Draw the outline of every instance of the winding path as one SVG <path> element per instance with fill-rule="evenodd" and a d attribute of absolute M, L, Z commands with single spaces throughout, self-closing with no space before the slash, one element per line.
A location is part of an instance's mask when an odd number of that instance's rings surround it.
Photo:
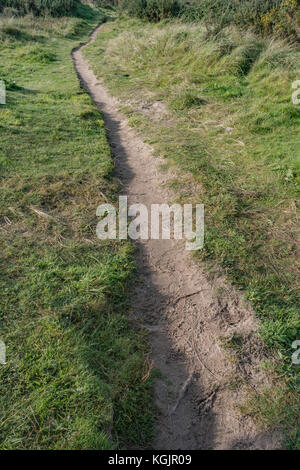
<path fill-rule="evenodd" d="M 235 407 L 245 399 L 246 388 L 242 386 L 235 388 L 229 386 L 239 372 L 253 388 L 259 388 L 264 380 L 258 366 L 264 354 L 256 334 L 257 325 L 253 314 L 240 295 L 229 286 L 221 275 L 209 281 L 202 267 L 193 263 L 183 243 L 174 240 L 150 241 L 136 241 L 136 261 L 138 268 L 136 287 L 133 293 L 133 308 L 131 314 L 139 325 L 151 332 L 152 351 L 151 358 L 163 377 L 157 380 L 155 394 L 158 411 L 154 448 L 167 450 L 218 449 L 272 449 L 277 445 L 275 436 L 257 431 L 251 420 L 240 415 Z M 154 203 L 171 203 L 174 196 L 167 191 L 164 184 L 169 176 L 160 170 L 160 159 L 153 156 L 151 148 L 130 128 L 126 120 L 118 110 L 119 104 L 96 77 L 82 54 L 82 49 L 87 45 L 82 45 L 72 52 L 75 67 L 82 86 L 86 89 L 104 117 L 109 140 L 115 159 L 116 173 L 123 186 L 123 194 L 128 195 L 129 203 L 143 203 L 148 207 Z M 242 361 L 238 363 L 229 360 L 225 349 L 220 346 L 220 337 L 230 337 L 233 333 L 243 334 L 248 340 Z M 90 35 L 90 41 L 94 41 L 101 29 L 101 25 Z"/>

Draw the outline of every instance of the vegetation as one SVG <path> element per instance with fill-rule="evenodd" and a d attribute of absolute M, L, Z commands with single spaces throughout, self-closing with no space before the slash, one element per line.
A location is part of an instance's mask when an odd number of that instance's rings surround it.
<path fill-rule="evenodd" d="M 245 292 L 261 320 L 261 334 L 277 365 L 271 369 L 275 382 L 273 389 L 258 397 L 245 408 L 263 424 L 275 426 L 285 431 L 290 447 L 300 447 L 300 420 L 299 409 L 300 373 L 299 366 L 291 364 L 292 342 L 300 338 L 299 245 L 300 161 L 299 146 L 300 107 L 292 103 L 292 83 L 300 77 L 300 50 L 283 41 L 259 37 L 252 31 L 241 31 L 232 26 L 222 29 L 217 36 L 207 36 L 207 28 L 202 24 L 186 24 L 176 20 L 155 25 L 138 20 L 123 18 L 117 22 L 107 23 L 96 41 L 84 51 L 99 76 L 104 77 L 112 93 L 124 98 L 126 105 L 121 109 L 129 115 L 129 122 L 145 135 L 158 154 L 166 157 L 166 165 L 176 167 L 178 176 L 171 181 L 180 202 L 204 202 L 206 209 L 206 237 L 204 250 L 197 254 L 212 268 L 217 260 L 232 281 Z M 169 114 L 157 120 L 142 112 L 144 101 L 148 104 L 161 99 L 168 105 Z"/>
<path fill-rule="evenodd" d="M 183 15 L 186 20 L 200 21 L 204 21 L 210 31 L 217 32 L 225 26 L 232 24 L 240 26 L 251 26 L 258 32 L 264 35 L 272 33 L 280 37 L 284 37 L 289 36 L 291 39 L 297 37 L 297 25 L 299 26 L 299 0 L 266 0 L 262 2 L 261 0 L 245 0 L 241 1 L 231 0 L 195 0 L 191 6 L 183 11 Z"/>
<path fill-rule="evenodd" d="M 70 13 L 73 11 L 78 0 L 0 0 L 0 13 L 5 8 L 13 9 L 16 13 L 20 15 L 24 15 L 28 13 L 33 13 L 34 15 L 38 15 L 47 14 L 55 16 L 62 16 Z"/>
<path fill-rule="evenodd" d="M 143 333 L 135 331 L 126 316 L 128 308 L 127 293 L 133 271 L 132 250 L 128 243 L 100 242 L 96 237 L 96 207 L 104 201 L 114 201 L 118 183 L 112 177 L 113 163 L 102 118 L 86 93 L 80 89 L 69 52 L 82 41 L 103 16 L 87 5 L 80 5 L 80 17 L 55 19 L 47 18 L 0 18 L 0 79 L 4 79 L 7 89 L 7 105 L 0 105 L 0 174 L 2 190 L 0 200 L 1 281 L 0 338 L 7 346 L 7 365 L 0 365 L 0 449 L 109 449 L 136 445 L 146 447 L 151 435 L 151 381 L 141 380 L 147 371 L 147 342 Z"/>
<path fill-rule="evenodd" d="M 155 22 L 168 18 L 180 16 L 185 22 L 203 22 L 210 34 L 216 34 L 226 26 L 233 24 L 240 26 L 250 26 L 263 35 L 267 35 L 271 33 L 279 37 L 287 37 L 294 39 L 298 37 L 300 20 L 299 6 L 300 6 L 299 0 L 245 0 L 241 1 L 231 0 L 193 0 L 190 2 L 184 2 L 180 0 L 123 0 L 117 3 L 120 10 L 125 11 L 131 16 L 149 20 Z"/>
<path fill-rule="evenodd" d="M 161 21 L 163 19 L 178 16 L 182 9 L 182 6 L 180 0 L 121 0 L 118 5 L 121 12 L 126 11 L 129 15 L 134 16 L 155 22 Z"/>
<path fill-rule="evenodd" d="M 6 82 L 7 104 L 0 107 L 0 217 L 1 263 L 0 338 L 7 346 L 7 364 L 0 367 L 0 448 L 5 449 L 106 449 L 135 446 L 146 448 L 152 435 L 151 379 L 143 380 L 149 370 L 145 333 L 134 331 L 126 315 L 129 307 L 127 295 L 134 270 L 131 245 L 127 243 L 101 242 L 95 237 L 96 207 L 104 201 L 115 201 L 118 185 L 113 176 L 113 162 L 101 117 L 85 92 L 79 89 L 69 53 L 104 16 L 94 7 L 99 1 L 81 3 L 75 0 L 0 0 L 0 79 Z M 300 166 L 299 143 L 300 107 L 292 104 L 292 83 L 300 77 L 299 47 L 277 38 L 284 37 L 294 42 L 299 36 L 299 0 L 227 0 L 195 0 L 189 4 L 174 0 L 126 0 L 117 2 L 124 16 L 118 21 L 106 25 L 96 42 L 84 50 L 96 71 L 105 78 L 112 92 L 126 99 L 124 108 L 130 123 L 143 133 L 154 148 L 178 173 L 170 183 L 175 188 L 179 202 L 204 202 L 206 209 L 206 238 L 204 250 L 197 254 L 212 270 L 217 262 L 236 286 L 244 290 L 261 320 L 261 335 L 270 351 L 272 362 L 264 366 L 274 379 L 273 388 L 258 396 L 251 396 L 243 411 L 253 415 L 260 424 L 276 427 L 287 435 L 287 447 L 300 449 L 300 422 L 299 407 L 300 367 L 291 364 L 292 342 L 300 337 L 299 222 Z M 163 99 L 170 111 L 156 120 L 143 113 L 140 105 L 142 99 L 148 103 Z"/>

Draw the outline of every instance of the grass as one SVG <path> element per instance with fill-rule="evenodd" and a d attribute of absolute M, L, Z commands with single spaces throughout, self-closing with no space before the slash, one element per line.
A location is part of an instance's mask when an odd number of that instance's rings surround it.
<path fill-rule="evenodd" d="M 264 394 L 253 398 L 247 409 L 262 425 L 277 427 L 286 437 L 286 447 L 300 448 L 299 388 L 300 384 L 299 366 L 291 364 L 292 341 L 300 338 L 299 245 L 300 135 L 300 107 L 292 104 L 292 82 L 300 78 L 300 54 L 297 48 L 282 41 L 261 38 L 248 31 L 241 31 L 233 27 L 224 28 L 216 38 L 207 38 L 206 30 L 199 24 L 183 24 L 177 21 L 166 22 L 155 25 L 124 17 L 117 22 L 107 23 L 96 41 L 84 51 L 99 76 L 103 76 L 112 93 L 127 101 L 122 110 L 128 115 L 130 123 L 144 134 L 157 153 L 166 158 L 166 164 L 177 169 L 177 176 L 171 181 L 180 202 L 203 202 L 206 208 L 206 236 L 204 249 L 196 255 L 212 268 L 217 262 L 236 286 L 244 291 L 254 307 L 261 322 L 261 335 L 273 358 L 272 372 L 275 386 Z M 168 115 L 153 119 L 141 111 L 141 104 L 164 100 L 170 110 Z"/>
<path fill-rule="evenodd" d="M 8 364 L 0 366 L 0 449 L 109 449 L 147 446 L 152 434 L 151 379 L 143 382 L 142 378 L 147 370 L 147 339 L 144 333 L 135 330 L 126 316 L 128 308 L 128 291 L 134 272 L 131 245 L 101 242 L 96 237 L 96 207 L 104 201 L 114 201 L 119 187 L 112 174 L 114 166 L 102 118 L 86 93 L 81 90 L 70 57 L 70 51 L 81 42 L 104 15 L 82 4 L 78 17 L 56 19 L 46 18 L 0 18 L 0 79 L 4 79 L 7 89 L 7 105 L 0 105 L 0 175 L 1 179 L 0 214 L 1 266 L 0 339 L 6 343 Z"/>

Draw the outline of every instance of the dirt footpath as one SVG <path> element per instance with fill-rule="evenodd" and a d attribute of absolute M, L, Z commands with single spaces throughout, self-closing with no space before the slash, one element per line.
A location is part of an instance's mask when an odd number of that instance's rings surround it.
<path fill-rule="evenodd" d="M 133 315 L 137 323 L 151 332 L 152 350 L 151 359 L 163 375 L 156 383 L 156 400 L 158 411 L 155 442 L 152 446 L 156 449 L 174 450 L 211 449 L 273 449 L 278 447 L 277 436 L 257 430 L 250 418 L 243 417 L 238 411 L 238 405 L 244 401 L 249 388 L 259 390 L 266 380 L 258 367 L 265 354 L 255 332 L 258 326 L 252 311 L 239 294 L 227 284 L 222 275 L 216 276 L 210 281 L 201 266 L 194 264 L 183 242 L 172 240 L 137 241 L 136 259 L 138 270 L 135 290 L 133 294 Z M 115 159 L 116 173 L 123 185 L 122 195 L 127 195 L 129 204 L 141 203 L 149 207 L 154 203 L 171 203 L 175 196 L 170 194 L 165 185 L 168 175 L 160 170 L 160 160 L 152 155 L 151 149 L 129 126 L 126 119 L 118 110 L 119 104 L 98 80 L 83 57 L 81 51 L 84 45 L 72 52 L 76 70 L 82 85 L 88 92 L 104 116 L 110 143 Z M 228 351 L 222 346 L 223 338 L 230 338 L 235 334 L 245 337 L 239 355 L 239 359 L 231 357 Z M 91 36 L 90 41 L 94 40 L 102 28 L 98 27 Z"/>

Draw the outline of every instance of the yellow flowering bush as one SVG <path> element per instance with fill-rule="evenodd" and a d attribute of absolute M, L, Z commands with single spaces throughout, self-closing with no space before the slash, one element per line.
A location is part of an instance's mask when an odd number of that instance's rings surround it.
<path fill-rule="evenodd" d="M 284 0 L 278 8 L 272 8 L 267 12 L 262 14 L 256 19 L 255 24 L 258 29 L 265 34 L 273 33 L 277 36 L 281 37 L 284 36 L 289 36 L 289 37 L 297 35 L 297 31 L 296 31 L 299 12 L 299 2 L 296 0 Z"/>

